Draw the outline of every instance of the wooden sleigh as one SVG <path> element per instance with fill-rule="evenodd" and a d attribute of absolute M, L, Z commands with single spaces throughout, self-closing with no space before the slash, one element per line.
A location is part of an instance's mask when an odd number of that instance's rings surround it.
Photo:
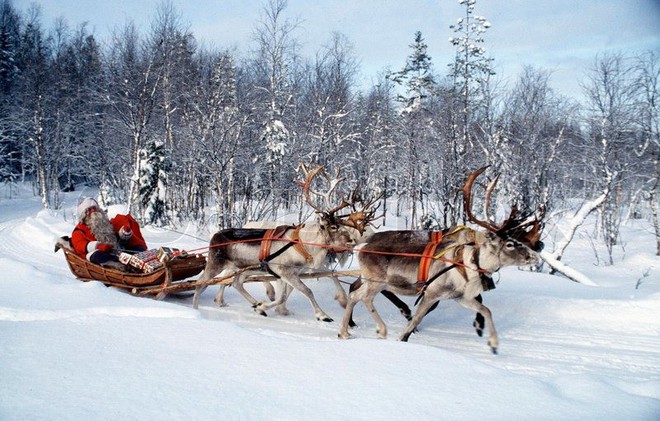
<path fill-rule="evenodd" d="M 63 248 L 68 266 L 73 274 L 81 281 L 99 281 L 106 285 L 124 289 L 136 295 L 155 295 L 158 300 L 169 294 L 194 289 L 198 284 L 195 280 L 186 280 L 197 275 L 205 268 L 206 260 L 203 255 L 195 254 L 187 254 L 176 257 L 166 262 L 163 267 L 150 273 L 131 273 L 95 264 L 88 261 L 75 254 L 71 249 Z M 219 283 L 224 280 L 215 278 L 212 283 Z"/>

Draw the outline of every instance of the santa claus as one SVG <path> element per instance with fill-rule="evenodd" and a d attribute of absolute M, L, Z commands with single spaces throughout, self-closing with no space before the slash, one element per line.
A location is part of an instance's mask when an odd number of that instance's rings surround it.
<path fill-rule="evenodd" d="M 122 266 L 118 260 L 118 252 L 123 250 L 138 251 L 143 251 L 148 248 L 142 236 L 139 225 L 131 215 L 117 215 L 110 221 L 105 212 L 101 210 L 96 200 L 88 197 L 81 201 L 77 208 L 79 222 L 74 229 L 71 238 L 71 242 L 76 254 L 94 263 L 118 268 Z"/>

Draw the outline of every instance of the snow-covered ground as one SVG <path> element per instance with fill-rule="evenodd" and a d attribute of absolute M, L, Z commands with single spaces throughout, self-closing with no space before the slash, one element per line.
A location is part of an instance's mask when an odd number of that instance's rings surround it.
<path fill-rule="evenodd" d="M 420 331 L 407 344 L 395 340 L 405 324 L 395 307 L 380 298 L 376 303 L 390 329 L 388 340 L 376 340 L 375 324 L 362 305 L 357 306 L 354 340 L 337 340 L 338 325 L 344 312 L 333 299 L 334 287 L 329 280 L 308 281 L 323 309 L 336 320 L 331 323 L 316 322 L 307 299 L 295 292 L 288 302 L 293 315 L 261 317 L 231 288 L 226 293 L 227 306 L 219 309 L 212 301 L 218 287 L 207 288 L 200 311 L 191 308 L 191 296 L 169 297 L 164 301 L 140 298 L 95 282 L 83 284 L 72 276 L 61 253 L 52 253 L 56 237 L 71 233 L 78 192 L 65 196 L 65 212 L 40 211 L 40 200 L 23 190 L 15 200 L 0 197 L 0 420 L 161 419 L 268 419 L 275 420 L 350 419 L 505 419 L 660 420 L 660 267 L 649 222 L 642 220 L 629 221 L 621 230 L 626 249 L 618 248 L 615 267 L 596 265 L 596 251 L 603 262 L 604 251 L 593 249 L 586 233 L 569 247 L 563 262 L 587 275 L 598 287 L 574 283 L 559 277 L 508 268 L 502 271 L 497 288 L 483 296 L 493 313 L 500 340 L 499 356 L 491 354 L 485 338 L 478 338 L 471 325 L 474 314 L 452 302 L 444 302 L 422 322 Z M 143 231 L 150 246 L 166 245 L 189 249 L 205 246 L 204 241 L 148 226 Z M 254 294 L 265 297 L 262 285 L 249 284 Z M 206 239 L 210 233 L 196 233 L 191 223 L 186 232 Z"/>

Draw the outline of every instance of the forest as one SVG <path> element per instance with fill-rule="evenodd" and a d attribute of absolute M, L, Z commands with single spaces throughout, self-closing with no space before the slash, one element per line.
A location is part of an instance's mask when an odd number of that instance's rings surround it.
<path fill-rule="evenodd" d="M 597 54 L 583 78 L 581 102 L 555 93 L 550 86 L 552 71 L 524 65 L 513 83 L 501 84 L 493 70 L 496 57 L 487 50 L 487 32 L 492 24 L 479 14 L 476 0 L 459 0 L 463 14 L 446 29 L 455 54 L 443 63 L 427 55 L 427 42 L 420 31 L 411 35 L 409 56 L 402 57 L 399 71 L 384 71 L 368 89 L 357 86 L 360 69 L 349 38 L 334 32 L 312 58 L 299 55 L 296 20 L 287 15 L 287 0 L 265 0 L 260 18 L 254 25 L 249 55 L 201 46 L 170 2 L 164 2 L 155 10 L 151 26 L 141 31 L 131 21 L 101 41 L 82 24 L 72 28 L 59 19 L 51 28 L 44 27 L 37 6 L 20 11 L 8 0 L 0 0 L 0 182 L 5 184 L 30 183 L 46 209 L 59 209 L 61 193 L 86 185 L 97 187 L 103 204 L 126 203 L 142 223 L 171 227 L 192 219 L 202 226 L 218 228 L 239 226 L 249 220 L 272 219 L 288 209 L 301 208 L 301 188 L 295 184 L 299 163 L 316 163 L 334 171 L 340 169 L 349 190 L 359 192 L 366 200 L 379 197 L 392 213 L 408 216 L 406 229 L 444 227 L 464 222 L 460 189 L 468 173 L 489 164 L 489 173 L 500 175 L 494 202 L 502 213 L 512 206 L 545 214 L 546 224 L 564 220 L 573 228 L 595 211 L 599 221 L 595 240 L 604 243 L 610 252 L 619 244 L 619 226 L 629 218 L 648 218 L 654 227 L 660 256 L 657 188 L 660 177 L 660 115 L 659 111 L 660 63 L 657 50 Z M 574 229 L 554 253 L 559 258 Z"/>

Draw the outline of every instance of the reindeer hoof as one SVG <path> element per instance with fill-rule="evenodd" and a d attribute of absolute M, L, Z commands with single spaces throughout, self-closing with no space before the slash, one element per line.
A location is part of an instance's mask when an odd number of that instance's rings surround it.
<path fill-rule="evenodd" d="M 317 317 L 317 321 L 318 320 L 325 322 L 333 322 L 333 319 L 327 316 L 320 318 Z"/>
<path fill-rule="evenodd" d="M 482 325 L 475 320 L 473 323 L 473 327 L 474 327 L 478 336 L 481 337 L 483 336 L 483 325 Z"/>
<path fill-rule="evenodd" d="M 349 323 L 349 327 L 352 328 L 356 328 L 358 325 L 352 320 L 350 320 Z"/>
<path fill-rule="evenodd" d="M 253 304 L 252 307 L 256 313 L 257 312 L 260 315 L 266 317 L 268 317 L 267 316 L 266 312 L 262 309 L 261 308 L 261 304 L 263 303 L 255 303 L 257 304 Z"/>
<path fill-rule="evenodd" d="M 344 333 L 340 332 L 339 334 L 338 332 L 338 338 L 341 339 L 350 339 L 351 337 L 351 336 L 348 332 Z"/>
<path fill-rule="evenodd" d="M 279 315 L 284 316 L 288 316 L 291 314 L 289 310 L 285 308 L 283 309 L 279 307 L 276 307 L 276 311 Z"/>
<path fill-rule="evenodd" d="M 491 350 L 491 352 L 495 355 L 497 355 L 497 347 L 498 341 L 492 339 L 488 341 L 488 345 L 490 346 Z"/>

